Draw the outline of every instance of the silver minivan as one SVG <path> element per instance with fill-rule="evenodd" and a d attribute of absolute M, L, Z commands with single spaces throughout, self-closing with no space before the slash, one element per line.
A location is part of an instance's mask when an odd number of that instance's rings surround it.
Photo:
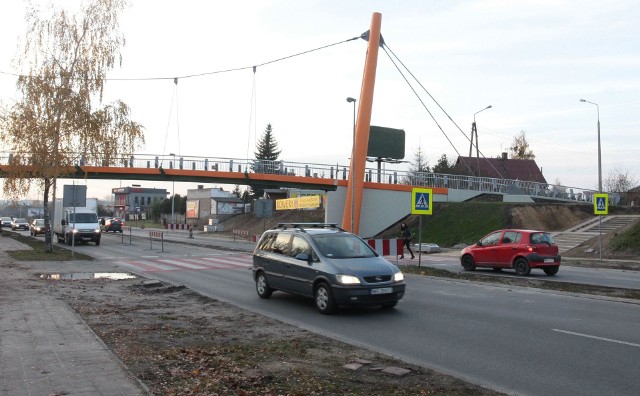
<path fill-rule="evenodd" d="M 342 229 L 335 224 L 313 223 L 281 223 L 273 229 L 265 231 L 256 246 L 253 255 L 253 275 L 256 285 L 257 294 L 262 298 L 270 298 L 273 292 L 278 290 L 313 298 L 319 313 L 332 314 L 341 306 L 377 306 L 387 308 L 395 307 L 405 292 L 404 277 L 400 269 L 379 255 L 363 240 L 357 236 Z"/>

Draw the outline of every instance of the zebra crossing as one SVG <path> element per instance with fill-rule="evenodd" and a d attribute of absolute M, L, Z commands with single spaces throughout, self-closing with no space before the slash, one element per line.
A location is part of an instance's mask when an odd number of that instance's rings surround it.
<path fill-rule="evenodd" d="M 252 267 L 252 256 L 249 254 L 235 254 L 233 255 L 216 255 L 180 257 L 171 257 L 165 258 L 161 257 L 130 260 L 120 260 L 118 264 L 129 267 L 141 272 L 176 271 L 183 271 L 188 270 L 192 271 L 209 270 L 234 269 L 244 269 Z"/>
<path fill-rule="evenodd" d="M 118 264 L 135 270 L 141 272 L 178 271 L 191 271 L 210 270 L 233 269 L 247 269 L 252 267 L 252 254 L 241 254 L 212 255 L 194 256 L 154 257 L 147 257 L 136 259 L 122 259 L 117 261 Z M 394 256 L 384 256 L 386 259 L 395 264 L 415 264 L 419 261 L 417 254 L 414 260 L 408 259 L 399 260 Z M 450 261 L 448 257 L 441 257 L 434 255 L 429 255 L 428 261 L 432 264 L 436 265 Z M 424 254 L 422 260 L 426 261 Z"/>

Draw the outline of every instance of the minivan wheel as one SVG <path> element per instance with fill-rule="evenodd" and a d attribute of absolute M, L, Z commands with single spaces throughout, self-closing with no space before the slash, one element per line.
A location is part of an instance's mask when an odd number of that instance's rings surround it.
<path fill-rule="evenodd" d="M 256 277 L 256 291 L 260 298 L 265 298 L 265 299 L 269 298 L 272 294 L 273 293 L 273 289 L 269 286 L 265 276 L 263 272 L 260 272 Z"/>
<path fill-rule="evenodd" d="M 519 275 L 526 276 L 530 274 L 531 269 L 529 265 L 527 260 L 523 258 L 519 258 L 515 261 L 514 266 L 514 268 L 515 272 Z"/>
<path fill-rule="evenodd" d="M 543 267 L 543 270 L 547 276 L 552 276 L 557 274 L 559 270 L 559 266 L 550 266 L 546 267 Z"/>
<path fill-rule="evenodd" d="M 330 286 L 327 283 L 323 282 L 316 286 L 314 293 L 314 298 L 316 307 L 320 313 L 325 314 L 331 314 L 335 312 L 337 308 Z"/>
<path fill-rule="evenodd" d="M 462 264 L 463 268 L 467 271 L 474 271 L 476 268 L 474 260 L 472 256 L 470 255 L 464 255 L 462 259 Z"/>

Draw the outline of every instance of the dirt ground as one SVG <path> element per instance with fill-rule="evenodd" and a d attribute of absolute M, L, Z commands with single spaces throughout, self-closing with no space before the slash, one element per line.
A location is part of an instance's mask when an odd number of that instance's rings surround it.
<path fill-rule="evenodd" d="M 369 350 L 342 343 L 196 293 L 186 288 L 140 278 L 120 280 L 93 279 L 83 280 L 81 274 L 110 271 L 101 263 L 83 261 L 65 262 L 24 262 L 16 261 L 0 251 L 0 301 L 5 305 L 40 292 L 67 303 L 119 358 L 133 375 L 154 395 L 429 395 L 436 394 L 459 395 L 493 395 L 497 393 L 443 374 L 405 363 Z M 76 280 L 52 279 L 41 274 L 76 274 Z"/>
<path fill-rule="evenodd" d="M 534 206 L 528 205 L 515 205 L 511 211 L 511 227 L 516 228 L 539 229 L 550 231 L 563 231 L 585 221 L 590 218 L 593 218 L 593 212 L 586 211 L 584 206 L 552 205 L 538 205 Z"/>

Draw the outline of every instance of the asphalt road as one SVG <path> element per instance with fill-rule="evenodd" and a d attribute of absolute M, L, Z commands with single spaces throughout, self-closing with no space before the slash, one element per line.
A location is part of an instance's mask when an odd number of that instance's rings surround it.
<path fill-rule="evenodd" d="M 196 291 L 322 334 L 398 357 L 406 361 L 435 369 L 495 389 L 510 393 L 534 395 L 640 395 L 640 303 L 566 294 L 534 289 L 485 285 L 408 275 L 406 296 L 394 310 L 344 310 L 333 316 L 317 314 L 311 300 L 276 292 L 270 300 L 257 298 L 250 270 L 250 254 L 220 251 L 182 244 L 165 244 L 163 253 L 159 245 L 149 246 L 142 239 L 130 245 L 123 243 L 119 235 L 105 235 L 100 247 L 89 245 L 77 247 L 78 251 L 117 263 L 125 269 L 148 277 L 185 285 Z"/>
<path fill-rule="evenodd" d="M 589 268 L 561 265 L 560 269 L 557 275 L 553 276 L 547 276 L 541 269 L 532 269 L 529 278 L 551 281 L 564 282 L 583 284 L 606 286 L 618 288 L 640 289 L 640 271 L 607 269 L 599 268 Z M 462 267 L 457 255 L 437 254 L 422 255 L 422 264 L 428 266 L 447 270 L 451 272 L 460 273 L 466 272 Z M 518 277 L 513 270 L 503 270 L 498 272 L 494 271 L 490 268 L 477 268 L 474 273 L 487 276 L 510 277 Z"/>

